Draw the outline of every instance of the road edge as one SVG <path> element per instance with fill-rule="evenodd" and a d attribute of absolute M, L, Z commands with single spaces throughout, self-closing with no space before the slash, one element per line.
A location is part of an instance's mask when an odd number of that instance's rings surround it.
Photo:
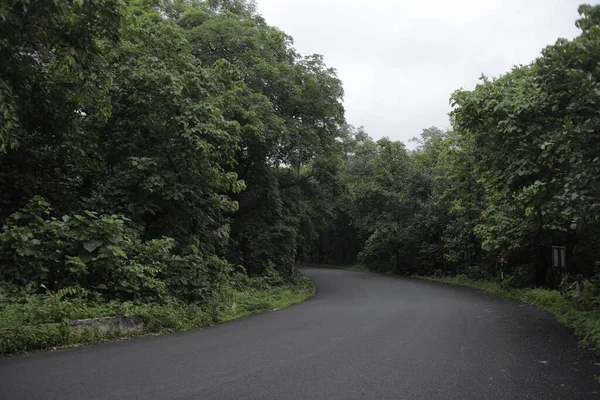
<path fill-rule="evenodd" d="M 532 289 L 516 289 L 502 286 L 499 282 L 473 280 L 463 277 L 446 278 L 429 276 L 415 276 L 413 278 L 450 285 L 466 287 L 512 299 L 518 300 L 550 313 L 561 324 L 573 330 L 581 346 L 600 356 L 600 313 L 596 310 L 585 310 L 577 308 L 577 303 L 572 300 L 563 297 L 558 291 L 538 288 Z"/>

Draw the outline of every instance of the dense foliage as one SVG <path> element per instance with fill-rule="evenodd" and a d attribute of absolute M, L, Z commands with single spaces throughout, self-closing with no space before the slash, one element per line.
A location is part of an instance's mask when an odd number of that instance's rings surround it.
<path fill-rule="evenodd" d="M 239 1 L 62 1 L 40 4 L 14 0 L 1 10 L 0 51 L 3 61 L 0 67 L 0 217 L 4 221 L 0 238 L 0 276 L 5 287 L 19 286 L 40 293 L 70 288 L 92 299 L 160 302 L 169 299 L 206 304 L 219 295 L 234 273 L 264 274 L 273 269 L 287 281 L 297 278 L 293 266 L 298 244 L 310 238 L 323 212 L 319 205 L 335 185 L 336 163 L 331 161 L 344 120 L 341 83 L 320 56 L 302 57 L 293 49 L 291 37 L 265 23 L 251 2 Z"/>
<path fill-rule="evenodd" d="M 483 78 L 474 90 L 457 90 L 452 96 L 452 130 L 424 129 L 415 151 L 386 138 L 375 141 L 362 129 L 345 124 L 341 82 L 318 54 L 307 57 L 297 54 L 290 36 L 266 23 L 252 2 L 241 0 L 93 0 L 38 2 L 12 0 L 0 9 L 0 233 L 0 301 L 15 309 L 30 301 L 43 303 L 56 298 L 103 308 L 107 304 L 193 304 L 216 311 L 228 292 L 244 293 L 256 275 L 270 286 L 298 282 L 294 263 L 362 264 L 370 269 L 410 274 L 467 275 L 477 278 L 490 277 L 505 269 L 513 285 L 558 285 L 563 271 L 552 270 L 551 246 L 567 246 L 568 273 L 595 274 L 598 258 L 600 163 L 598 144 L 600 88 L 600 7 L 580 6 L 580 36 L 548 46 L 531 65 L 517 67 L 496 79 Z"/>
<path fill-rule="evenodd" d="M 565 274 L 590 276 L 597 272 L 600 192 L 600 163 L 598 143 L 600 91 L 600 7 L 583 5 L 578 9 L 582 17 L 576 23 L 582 33 L 573 40 L 562 39 L 544 49 L 540 57 L 527 66 L 520 66 L 494 80 L 484 77 L 474 90 L 458 90 L 452 96 L 452 130 L 445 132 L 435 128 L 424 129 L 415 151 L 407 151 L 403 145 L 384 139 L 374 142 L 361 131 L 350 128 L 343 146 L 346 195 L 340 197 L 333 211 L 336 217 L 321 232 L 320 241 L 302 253 L 309 262 L 349 263 L 354 261 L 344 257 L 357 247 L 360 251 L 356 259 L 370 268 L 405 273 L 449 275 L 463 273 L 475 278 L 495 277 L 502 268 L 516 286 L 537 285 L 558 286 Z M 566 246 L 567 271 L 553 268 L 551 246 Z"/>

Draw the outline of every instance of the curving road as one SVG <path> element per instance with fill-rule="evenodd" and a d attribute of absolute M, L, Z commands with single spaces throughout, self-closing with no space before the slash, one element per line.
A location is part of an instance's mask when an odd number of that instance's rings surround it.
<path fill-rule="evenodd" d="M 572 333 L 554 321 L 550 315 L 525 304 L 467 289 L 411 279 L 337 270 L 307 268 L 302 271 L 316 281 L 317 295 L 305 302 L 286 309 L 243 318 L 226 324 L 200 330 L 38 354 L 0 358 L 0 395 L 1 399 L 298 399 L 462 399 L 595 399 L 600 389 L 593 375 L 600 375 L 599 359 L 579 348 Z"/>

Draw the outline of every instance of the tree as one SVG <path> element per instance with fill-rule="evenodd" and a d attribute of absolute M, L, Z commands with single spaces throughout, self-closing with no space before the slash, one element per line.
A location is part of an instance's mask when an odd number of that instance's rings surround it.
<path fill-rule="evenodd" d="M 114 45 L 121 33 L 124 14 L 121 0 L 39 2 L 32 6 L 29 1 L 11 0 L 0 9 L 0 57 L 3 61 L 0 67 L 0 153 L 16 147 L 19 142 L 34 137 L 39 146 L 67 138 L 72 130 L 74 121 L 80 118 L 82 111 L 91 107 L 100 110 L 105 116 L 111 111 L 105 92 L 109 83 L 108 77 L 103 73 L 103 49 Z"/>
<path fill-rule="evenodd" d="M 315 215 L 321 193 L 313 188 L 319 182 L 328 185 L 324 179 L 335 181 L 337 142 L 340 126 L 343 122 L 342 89 L 334 70 L 327 68 L 319 56 L 302 58 L 293 50 L 291 38 L 269 25 L 249 7 L 245 13 L 236 8 L 211 6 L 202 10 L 192 9 L 185 12 L 176 22 L 186 30 L 193 53 L 207 65 L 212 65 L 226 59 L 234 68 L 233 75 L 243 83 L 236 92 L 237 100 L 222 105 L 225 117 L 238 122 L 241 132 L 241 140 L 233 169 L 246 184 L 247 190 L 232 197 L 240 204 L 239 212 L 232 216 L 232 240 L 228 250 L 229 260 L 235 264 L 242 265 L 251 273 L 261 273 L 271 263 L 287 275 L 291 271 L 299 244 L 314 236 Z"/>
<path fill-rule="evenodd" d="M 583 254 L 591 250 L 590 242 L 582 243 L 584 237 L 597 231 L 596 209 L 598 165 L 594 150 L 596 145 L 592 138 L 596 128 L 594 109 L 599 95 L 592 89 L 597 82 L 596 51 L 599 45 L 597 7 L 581 6 L 579 10 L 583 17 L 577 23 L 583 33 L 571 41 L 562 39 L 544 50 L 542 56 L 529 66 L 516 67 L 511 72 L 493 80 L 484 78 L 473 92 L 458 91 L 452 96 L 454 128 L 458 135 L 473 144 L 473 153 L 478 179 L 484 186 L 488 205 L 483 214 L 483 221 L 476 229 L 485 249 L 493 251 L 508 250 L 519 264 L 530 264 L 536 285 L 544 283 L 550 263 L 550 245 L 568 245 L 569 254 L 580 253 L 572 258 L 575 270 L 590 270 L 589 257 Z"/>

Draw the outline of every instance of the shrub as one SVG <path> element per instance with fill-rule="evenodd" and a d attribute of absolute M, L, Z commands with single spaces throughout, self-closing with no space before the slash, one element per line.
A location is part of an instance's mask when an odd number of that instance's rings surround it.
<path fill-rule="evenodd" d="M 138 301 L 159 301 L 169 294 L 189 302 L 212 303 L 232 269 L 226 261 L 210 252 L 210 257 L 201 252 L 199 245 L 192 244 L 182 251 L 178 251 L 175 240 L 171 238 L 160 238 L 142 242 L 137 231 L 128 226 L 129 219 L 116 215 L 101 215 L 87 210 L 81 215 L 66 215 L 61 218 L 51 217 L 51 207 L 42 197 L 34 197 L 24 209 L 11 215 L 6 221 L 0 234 L 0 281 L 19 286 L 32 286 L 40 293 L 46 288 L 53 292 L 69 287 L 83 288 L 89 296 L 98 293 L 108 300 L 115 299 Z"/>
<path fill-rule="evenodd" d="M 481 280 L 486 280 L 492 278 L 492 274 L 487 270 L 489 268 L 478 265 L 466 265 L 459 268 L 458 273 L 460 275 L 465 275 L 468 279 Z"/>
<path fill-rule="evenodd" d="M 158 298 L 164 292 L 165 284 L 156 278 L 162 266 L 153 263 L 143 263 L 134 257 L 147 251 L 149 246 L 142 244 L 136 231 L 126 226 L 127 218 L 115 215 L 101 215 L 87 210 L 81 215 L 66 215 L 59 219 L 51 216 L 51 209 L 48 203 L 40 197 L 36 196 L 21 211 L 13 213 L 6 221 L 0 234 L 0 278 L 9 283 L 22 286 L 34 284 L 40 289 L 44 287 L 52 291 L 66 287 L 75 286 L 105 294 L 107 298 L 135 299 Z"/>

